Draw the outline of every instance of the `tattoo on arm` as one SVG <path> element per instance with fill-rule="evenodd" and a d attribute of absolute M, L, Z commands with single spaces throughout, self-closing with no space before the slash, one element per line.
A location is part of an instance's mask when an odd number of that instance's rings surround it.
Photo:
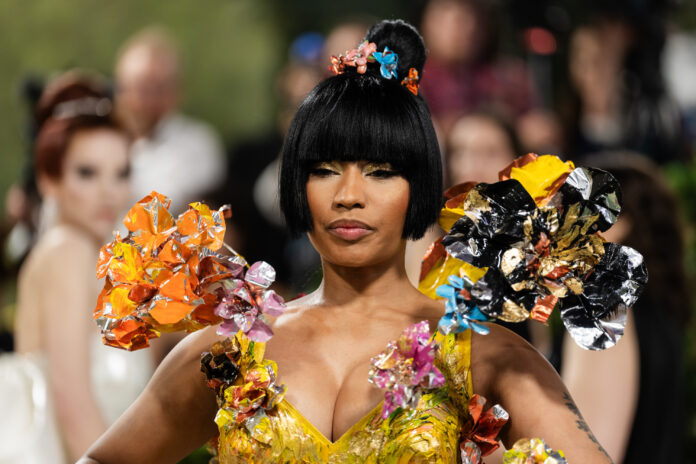
<path fill-rule="evenodd" d="M 563 394 L 564 401 L 565 399 L 565 404 L 568 408 L 576 417 L 576 421 L 577 427 L 581 430 L 585 432 L 588 437 L 607 458 L 612 462 L 611 458 L 598 441 L 591 431 L 587 423 L 586 423 L 579 410 L 568 393 L 567 392 Z"/>

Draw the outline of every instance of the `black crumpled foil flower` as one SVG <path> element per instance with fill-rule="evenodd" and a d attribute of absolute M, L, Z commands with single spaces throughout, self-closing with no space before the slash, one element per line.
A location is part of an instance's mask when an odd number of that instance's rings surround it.
<path fill-rule="evenodd" d="M 201 358 L 201 371 L 205 374 L 207 386 L 217 392 L 218 398 L 221 398 L 225 389 L 236 381 L 240 373 L 240 368 L 239 364 L 241 356 L 240 346 L 235 337 L 222 340 L 213 344 L 210 351 L 202 353 Z"/>
<path fill-rule="evenodd" d="M 641 254 L 630 247 L 605 242 L 597 233 L 605 231 L 615 223 L 621 208 L 620 186 L 611 174 L 597 169 L 582 167 L 573 170 L 559 189 L 540 207 L 518 181 L 513 179 L 490 184 L 479 184 L 470 191 L 464 203 L 464 216 L 457 221 L 442 242 L 450 256 L 488 270 L 471 291 L 472 298 L 487 317 L 516 322 L 531 317 L 544 323 L 555 306 L 559 307 L 564 324 L 575 341 L 585 349 L 600 350 L 613 346 L 623 334 L 627 308 L 635 303 L 647 280 L 647 271 Z"/>

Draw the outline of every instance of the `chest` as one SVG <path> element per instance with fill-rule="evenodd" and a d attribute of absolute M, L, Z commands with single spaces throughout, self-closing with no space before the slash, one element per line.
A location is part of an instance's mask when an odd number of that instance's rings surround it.
<path fill-rule="evenodd" d="M 252 429 L 236 426 L 220 427 L 219 448 L 219 463 L 255 462 L 317 463 L 379 463 L 394 462 L 451 463 L 459 462 L 459 447 L 461 436 L 461 429 L 466 417 L 453 399 L 448 388 L 440 388 L 423 395 L 417 408 L 399 410 L 384 420 L 381 416 L 381 403 L 374 408 L 333 441 L 325 436 L 287 400 L 282 402 Z"/>
<path fill-rule="evenodd" d="M 311 349 L 284 350 L 270 349 L 253 351 L 254 363 L 244 364 L 250 355 L 242 355 L 241 378 L 224 391 L 216 421 L 220 434 L 218 446 L 221 463 L 244 462 L 286 462 L 290 463 L 361 462 L 375 463 L 388 462 L 457 462 L 463 426 L 468 417 L 468 400 L 471 396 L 470 367 L 470 335 L 468 331 L 456 336 L 436 336 L 435 366 L 444 374 L 444 385 L 420 391 L 413 404 L 383 416 L 383 392 L 368 383 L 369 358 L 382 350 L 367 348 L 368 354 L 364 356 L 359 344 L 347 358 L 354 362 L 334 362 L 322 356 L 310 342 L 302 345 Z M 331 353 L 342 351 L 339 343 Z M 273 356 L 279 363 L 269 361 Z"/>
<path fill-rule="evenodd" d="M 342 435 L 352 426 L 376 407 L 383 397 L 383 392 L 368 382 L 371 358 L 380 352 L 378 347 L 364 346 L 356 340 L 338 340 L 329 345 L 308 343 L 295 349 L 275 350 L 266 351 L 268 358 L 276 360 L 278 367 L 278 381 L 288 387 L 285 399 L 325 437 L 332 441 Z"/>

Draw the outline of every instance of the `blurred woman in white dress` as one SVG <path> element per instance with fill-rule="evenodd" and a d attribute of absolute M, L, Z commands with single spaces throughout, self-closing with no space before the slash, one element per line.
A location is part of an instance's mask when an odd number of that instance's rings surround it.
<path fill-rule="evenodd" d="M 39 127 L 34 160 L 37 183 L 43 199 L 55 205 L 56 217 L 40 238 L 21 269 L 18 281 L 18 309 L 15 327 L 16 353 L 0 357 L 0 409 L 3 415 L 0 427 L 0 463 L 74 462 L 134 400 L 147 382 L 154 368 L 149 354 L 121 352 L 101 345 L 98 329 L 90 317 L 100 289 L 94 266 L 101 246 L 108 241 L 117 221 L 129 202 L 129 138 L 112 116 L 112 102 L 100 81 L 93 76 L 69 72 L 49 83 L 38 105 L 37 116 Z"/>

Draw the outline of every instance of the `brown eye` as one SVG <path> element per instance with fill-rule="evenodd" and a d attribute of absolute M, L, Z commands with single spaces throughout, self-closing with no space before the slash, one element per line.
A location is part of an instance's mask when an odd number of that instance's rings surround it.
<path fill-rule="evenodd" d="M 331 170 L 323 168 L 312 168 L 309 173 L 311 176 L 326 177 L 336 173 Z"/>
<path fill-rule="evenodd" d="M 386 163 L 380 164 L 368 164 L 365 168 L 365 175 L 378 178 L 389 178 L 394 177 L 402 175 L 398 170 L 394 169 L 390 164 Z"/>
<path fill-rule="evenodd" d="M 338 174 L 338 172 L 331 164 L 327 163 L 318 163 L 309 168 L 309 176 L 322 177 L 327 177 L 333 175 Z"/>
<path fill-rule="evenodd" d="M 381 169 L 377 169 L 379 170 L 372 171 L 369 175 L 374 177 L 381 178 L 388 178 L 395 177 L 400 175 L 397 171 L 393 170 Z"/>
<path fill-rule="evenodd" d="M 131 170 L 130 165 L 128 165 L 118 173 L 118 179 L 121 180 L 126 180 L 130 178 Z"/>
<path fill-rule="evenodd" d="M 76 169 L 78 177 L 81 179 L 86 180 L 90 179 L 96 176 L 96 170 L 88 166 L 78 166 Z"/>

